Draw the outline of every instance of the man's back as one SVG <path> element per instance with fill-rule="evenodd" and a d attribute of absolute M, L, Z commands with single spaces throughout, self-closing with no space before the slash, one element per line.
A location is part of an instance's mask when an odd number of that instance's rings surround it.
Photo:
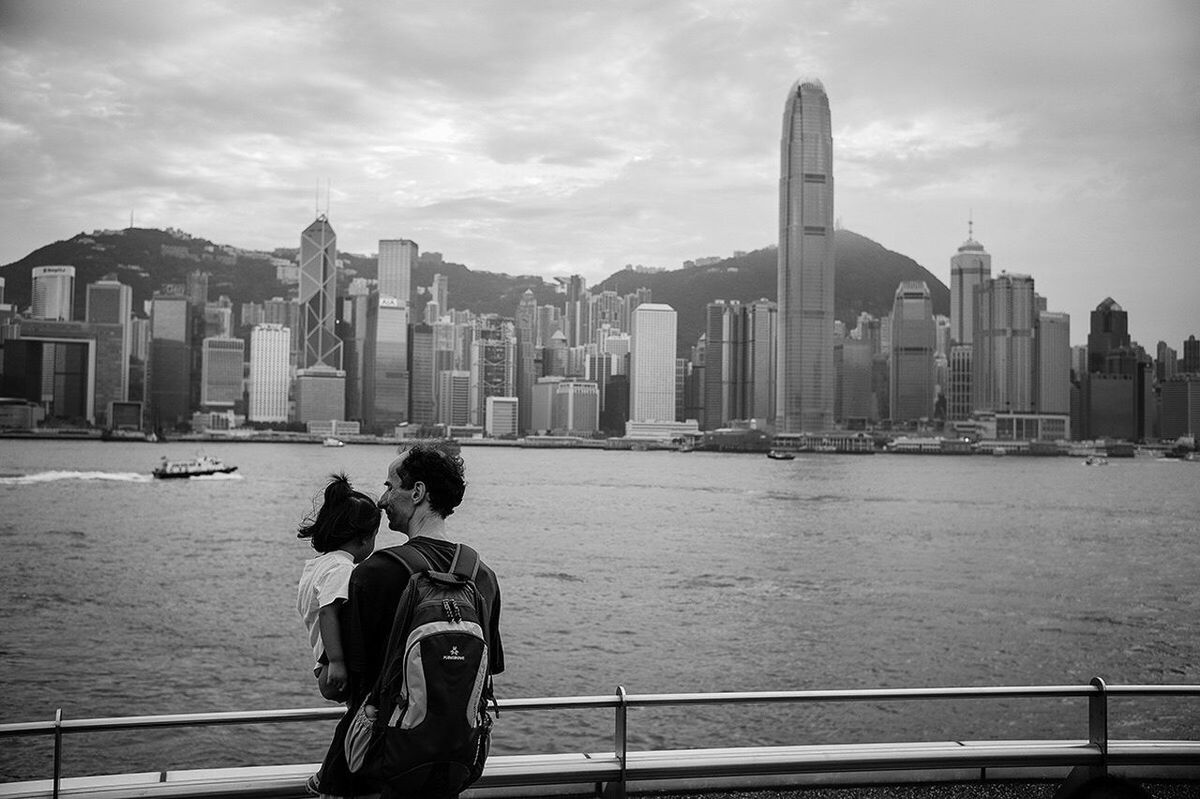
<path fill-rule="evenodd" d="M 377 552 L 356 567 L 351 578 L 348 599 L 343 609 L 342 620 L 347 642 L 347 668 L 350 673 L 352 704 L 356 704 L 372 689 L 381 669 L 399 600 L 412 573 L 404 562 Z M 504 671 L 504 659 L 499 626 L 501 603 L 499 586 L 494 572 L 481 560 L 475 583 L 483 602 L 488 624 L 490 672 L 494 675 Z M 416 537 L 392 550 L 412 549 L 421 553 L 434 571 L 449 571 L 457 544 L 448 540 Z"/>

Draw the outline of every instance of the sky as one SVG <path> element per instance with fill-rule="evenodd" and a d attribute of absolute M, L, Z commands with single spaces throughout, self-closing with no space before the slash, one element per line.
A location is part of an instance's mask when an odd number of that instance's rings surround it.
<path fill-rule="evenodd" d="M 1160 339 L 1176 348 L 1200 326 L 1200 3 L 1186 1 L 811 2 L 807 0 L 374 2 L 90 0 L 0 0 L 0 263 L 9 263 L 46 244 L 98 228 L 174 227 L 219 243 L 254 249 L 292 248 L 317 213 L 327 211 L 343 252 L 375 254 L 380 239 L 406 238 L 474 269 L 551 277 L 579 273 L 594 284 L 629 263 L 676 269 L 686 260 L 777 244 L 780 138 L 787 91 L 798 79 L 820 79 L 830 98 L 834 140 L 835 215 L 842 226 L 914 259 L 948 285 L 950 259 L 972 230 L 1000 270 L 1032 275 L 1050 310 L 1070 313 L 1073 344 L 1086 342 L 1089 312 L 1109 295 L 1128 311 L 1132 336 L 1151 351 Z"/>

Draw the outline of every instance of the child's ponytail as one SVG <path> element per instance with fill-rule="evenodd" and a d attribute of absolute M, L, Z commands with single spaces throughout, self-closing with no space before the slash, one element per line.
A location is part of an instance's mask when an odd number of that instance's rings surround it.
<path fill-rule="evenodd" d="M 319 509 L 314 508 L 315 513 L 305 519 L 297 534 L 297 538 L 309 538 L 314 549 L 323 553 L 334 551 L 349 542 L 369 537 L 375 533 L 379 525 L 381 513 L 372 498 L 354 489 L 344 473 L 333 474 L 323 493 L 324 502 Z"/>

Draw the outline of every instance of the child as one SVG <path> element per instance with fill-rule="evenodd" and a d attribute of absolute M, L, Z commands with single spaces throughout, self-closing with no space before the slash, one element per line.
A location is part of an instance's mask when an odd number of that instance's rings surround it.
<path fill-rule="evenodd" d="M 324 502 L 314 518 L 307 518 L 298 531 L 298 538 L 308 538 L 319 556 L 305 562 L 298 586 L 298 610 L 307 628 L 315 662 L 314 670 L 321 695 L 326 699 L 340 700 L 346 697 L 347 673 L 338 615 L 339 606 L 347 599 L 349 579 L 354 566 L 373 551 L 381 514 L 373 499 L 353 489 L 345 474 L 335 474 L 324 491 Z"/>

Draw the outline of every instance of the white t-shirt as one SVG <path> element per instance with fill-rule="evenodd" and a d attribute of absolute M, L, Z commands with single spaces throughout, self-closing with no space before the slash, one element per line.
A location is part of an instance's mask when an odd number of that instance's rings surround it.
<path fill-rule="evenodd" d="M 348 582 L 355 565 L 351 554 L 339 549 L 318 556 L 305 562 L 298 586 L 298 610 L 308 631 L 316 669 L 325 650 L 321 637 L 318 619 L 320 609 L 336 601 L 348 599 Z"/>

